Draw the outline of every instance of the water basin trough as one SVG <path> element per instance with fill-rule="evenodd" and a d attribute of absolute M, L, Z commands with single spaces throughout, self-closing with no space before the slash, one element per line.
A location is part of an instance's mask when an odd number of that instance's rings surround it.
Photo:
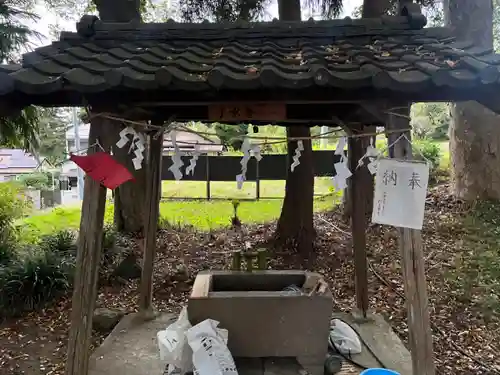
<path fill-rule="evenodd" d="M 332 294 L 320 274 L 303 271 L 204 271 L 197 275 L 188 304 L 188 316 L 193 325 L 209 318 L 219 321 L 221 327 L 229 330 L 229 348 L 234 357 L 296 357 L 304 367 L 314 373 L 322 372 L 325 357 L 327 353 L 329 329 L 332 310 Z M 318 290 L 318 285 L 324 286 Z"/>

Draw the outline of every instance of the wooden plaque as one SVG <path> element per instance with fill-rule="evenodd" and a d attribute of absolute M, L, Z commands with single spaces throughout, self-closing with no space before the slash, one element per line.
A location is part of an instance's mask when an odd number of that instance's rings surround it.
<path fill-rule="evenodd" d="M 222 104 L 210 105 L 208 115 L 210 121 L 228 122 L 249 121 L 255 120 L 258 121 L 281 121 L 286 120 L 286 107 L 285 103 L 237 103 L 231 104 Z"/>

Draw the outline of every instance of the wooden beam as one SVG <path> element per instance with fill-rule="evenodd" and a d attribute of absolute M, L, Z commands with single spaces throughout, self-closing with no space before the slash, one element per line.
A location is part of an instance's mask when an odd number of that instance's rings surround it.
<path fill-rule="evenodd" d="M 287 119 L 287 110 L 285 102 L 271 103 L 265 103 L 245 102 L 243 103 L 231 103 L 210 105 L 208 108 L 208 119 L 212 121 L 225 122 L 260 120 L 263 121 L 282 121 Z"/>
<path fill-rule="evenodd" d="M 161 189 L 161 178 L 163 142 L 163 131 L 158 134 L 149 136 L 149 142 L 147 162 L 147 172 L 146 182 L 147 180 L 145 199 L 145 212 L 144 247 L 143 264 L 140 289 L 139 309 L 144 318 L 153 318 L 154 314 L 152 306 L 152 291 L 154 262 L 156 253 L 156 236 L 158 227 L 159 213 L 159 208 Z"/>
<path fill-rule="evenodd" d="M 365 187 L 366 179 L 364 175 L 364 170 L 360 169 L 356 170 L 359 161 L 364 154 L 363 137 L 351 138 L 348 145 L 349 149 L 349 168 L 353 173 L 349 186 L 351 216 L 351 228 L 353 245 L 355 269 L 355 282 L 357 313 L 361 314 L 362 318 L 366 318 L 369 307 L 368 288 L 366 241 L 366 189 Z M 363 127 L 359 127 L 357 132 L 362 131 Z"/>
<path fill-rule="evenodd" d="M 433 357 L 433 341 L 428 308 L 428 300 L 423 249 L 421 231 L 405 228 L 399 228 L 400 239 L 399 244 L 401 255 L 404 284 L 407 308 L 408 312 L 409 344 L 412 358 L 413 374 L 417 375 L 435 375 L 435 368 Z M 412 156 L 411 137 L 411 131 L 393 132 L 399 130 L 409 129 L 409 106 L 405 109 L 395 110 L 395 114 L 389 116 L 387 128 L 390 132 L 388 136 L 389 145 L 397 140 L 403 133 L 408 139 L 400 139 L 389 151 L 391 158 L 411 160 Z"/>
<path fill-rule="evenodd" d="M 66 367 L 66 375 L 87 375 L 91 341 L 92 323 L 97 291 L 97 285 L 102 244 L 104 215 L 106 198 L 106 188 L 88 176 L 85 176 L 84 194 L 79 235 L 73 293 L 71 319 Z M 102 136 L 109 121 L 97 117 L 91 120 L 89 139 L 89 144 L 93 144 Z M 89 149 L 88 154 L 92 153 L 96 150 Z"/>

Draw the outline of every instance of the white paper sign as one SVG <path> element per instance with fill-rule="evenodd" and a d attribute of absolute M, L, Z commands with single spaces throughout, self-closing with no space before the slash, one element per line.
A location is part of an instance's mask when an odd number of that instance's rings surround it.
<path fill-rule="evenodd" d="M 380 224 L 422 230 L 426 195 L 429 176 L 429 167 L 427 163 L 414 162 L 401 160 L 383 158 L 378 160 L 377 167 L 377 173 L 375 179 L 375 190 L 372 222 Z"/>

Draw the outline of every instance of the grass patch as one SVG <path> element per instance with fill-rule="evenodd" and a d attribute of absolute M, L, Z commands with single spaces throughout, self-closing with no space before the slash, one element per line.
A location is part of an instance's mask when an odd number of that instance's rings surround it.
<path fill-rule="evenodd" d="M 201 230 L 211 230 L 229 226 L 231 218 L 233 214 L 233 204 L 229 201 L 208 201 L 204 202 L 192 201 L 184 201 L 180 202 L 162 202 L 160 208 L 161 217 L 171 223 L 183 225 L 189 225 Z M 238 208 L 238 218 L 245 224 L 262 223 L 275 220 L 279 217 L 282 205 L 282 200 L 264 200 L 252 202 L 241 202 Z M 333 196 L 327 197 L 315 200 L 315 211 L 322 211 L 327 210 L 333 207 L 335 202 Z"/>
<path fill-rule="evenodd" d="M 206 182 L 202 181 L 184 181 L 162 181 L 162 196 L 165 198 L 206 198 Z M 215 181 L 210 183 L 211 197 L 216 198 L 241 199 L 252 199 L 256 198 L 256 182 L 245 182 L 241 190 L 237 189 L 236 182 L 231 182 Z M 265 180 L 260 182 L 260 194 L 261 198 L 271 197 L 274 198 L 283 198 L 285 190 L 285 180 L 271 181 Z M 332 185 L 330 177 L 315 177 L 315 195 L 325 195 L 329 193 Z"/>
<path fill-rule="evenodd" d="M 40 212 L 37 214 L 20 220 L 15 224 L 20 232 L 20 237 L 23 242 L 33 243 L 37 242 L 40 238 L 42 236 L 64 230 L 78 230 L 80 225 L 81 210 L 80 206 L 73 206 L 69 207 L 57 207 L 50 210 Z M 112 222 L 113 218 L 113 211 L 112 206 L 107 205 L 105 215 L 105 222 Z"/>
<path fill-rule="evenodd" d="M 194 226 L 196 229 L 205 231 L 229 226 L 233 211 L 232 201 L 168 201 L 160 203 L 160 214 L 162 219 L 174 224 Z M 79 207 L 70 207 L 68 208 L 57 208 L 22 220 L 17 223 L 23 241 L 35 243 L 41 236 L 67 229 L 77 230 L 79 228 L 81 211 Z M 281 211 L 282 199 L 275 200 L 265 200 L 241 203 L 238 210 L 238 215 L 243 224 L 263 223 L 277 219 Z M 315 211 L 324 211 L 332 208 L 339 200 L 337 196 L 330 195 L 326 197 L 315 199 Z M 105 223 L 113 223 L 113 205 L 107 204 L 105 218 Z"/>

